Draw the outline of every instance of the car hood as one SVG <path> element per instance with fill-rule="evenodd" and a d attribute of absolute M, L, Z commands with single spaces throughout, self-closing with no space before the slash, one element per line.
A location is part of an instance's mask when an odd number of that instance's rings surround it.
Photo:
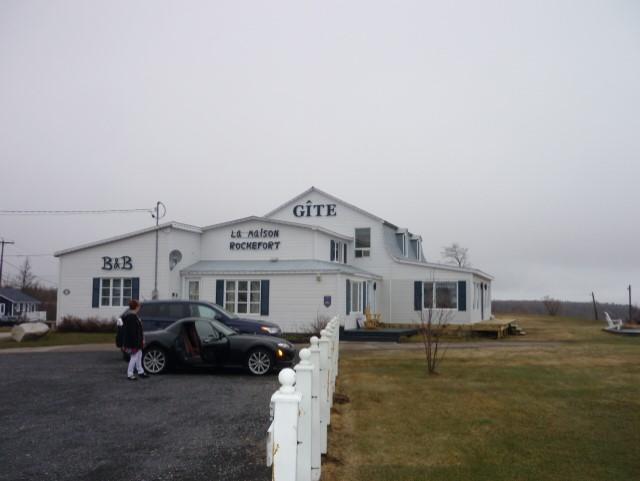
<path fill-rule="evenodd" d="M 267 336 L 256 334 L 248 334 L 238 333 L 228 337 L 230 340 L 234 339 L 251 340 L 262 343 L 266 342 L 272 344 L 275 346 L 282 343 L 288 344 L 286 345 L 295 350 L 295 345 L 292 343 L 279 337 Z"/>

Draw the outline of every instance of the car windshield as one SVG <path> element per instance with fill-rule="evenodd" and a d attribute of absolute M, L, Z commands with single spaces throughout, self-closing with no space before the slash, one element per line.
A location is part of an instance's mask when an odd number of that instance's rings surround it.
<path fill-rule="evenodd" d="M 222 334 L 227 337 L 229 336 L 236 335 L 236 331 L 227 326 L 221 322 L 220 322 L 216 320 L 208 320 L 213 326 L 216 330 Z"/>

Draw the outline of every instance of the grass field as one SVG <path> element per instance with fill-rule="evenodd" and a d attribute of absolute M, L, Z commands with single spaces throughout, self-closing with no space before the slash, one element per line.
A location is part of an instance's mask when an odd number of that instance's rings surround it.
<path fill-rule="evenodd" d="M 598 480 L 640 480 L 640 337 L 631 338 L 602 332 L 603 323 L 563 318 L 518 316 L 518 324 L 528 335 L 504 339 L 521 343 L 519 347 L 487 347 L 483 341 L 472 342 L 469 347 L 451 344 L 436 376 L 427 375 L 424 355 L 419 348 L 375 351 L 341 351 L 337 390 L 339 397 L 349 399 L 343 405 L 335 402 L 329 436 L 329 452 L 323 464 L 322 481 L 438 481 L 489 480 L 493 481 Z"/>

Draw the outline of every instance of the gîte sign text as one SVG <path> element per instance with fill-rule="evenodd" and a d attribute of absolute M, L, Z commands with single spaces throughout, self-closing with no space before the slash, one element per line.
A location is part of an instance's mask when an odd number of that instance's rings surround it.
<path fill-rule="evenodd" d="M 310 201 L 307 201 L 305 205 L 300 204 L 293 207 L 293 215 L 296 217 L 307 217 L 336 216 L 336 204 L 314 204 Z"/>

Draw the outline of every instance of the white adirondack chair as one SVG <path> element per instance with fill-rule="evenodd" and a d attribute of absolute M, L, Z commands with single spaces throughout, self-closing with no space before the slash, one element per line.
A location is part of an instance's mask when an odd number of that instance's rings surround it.
<path fill-rule="evenodd" d="M 611 319 L 609 313 L 605 311 L 605 317 L 607 322 L 610 329 L 618 330 L 622 328 L 623 323 L 622 319 Z"/>

